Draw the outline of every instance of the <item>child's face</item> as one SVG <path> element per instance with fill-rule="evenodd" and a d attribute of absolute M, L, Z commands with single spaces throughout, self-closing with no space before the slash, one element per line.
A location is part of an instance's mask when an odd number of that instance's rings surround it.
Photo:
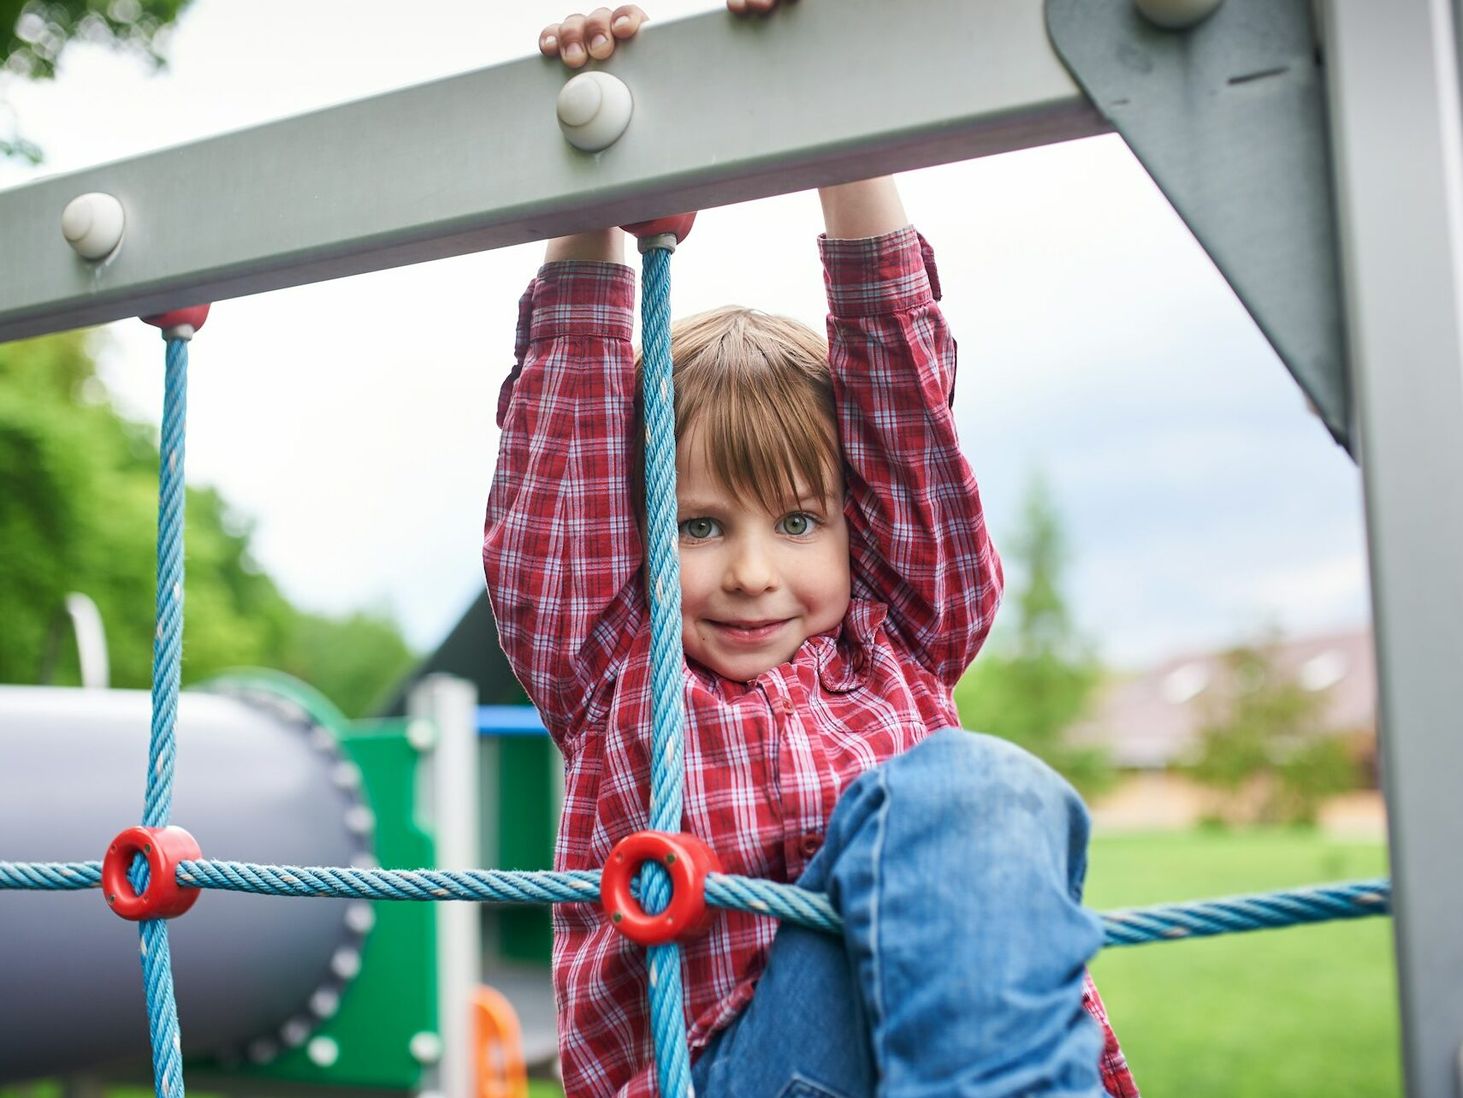
<path fill-rule="evenodd" d="M 805 638 L 837 627 L 848 609 L 851 583 L 848 532 L 842 509 L 843 485 L 841 475 L 832 479 L 830 500 L 803 499 L 791 510 L 774 514 L 728 490 L 710 473 L 694 425 L 678 446 L 678 514 L 684 648 L 688 657 L 726 678 L 746 682 L 792 658 Z"/>

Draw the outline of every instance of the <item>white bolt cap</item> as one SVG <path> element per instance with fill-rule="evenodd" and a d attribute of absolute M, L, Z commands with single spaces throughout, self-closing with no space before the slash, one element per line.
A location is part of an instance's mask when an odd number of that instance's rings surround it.
<path fill-rule="evenodd" d="M 411 1037 L 409 1044 L 409 1051 L 411 1055 L 419 1064 L 435 1064 L 441 1059 L 443 1052 L 443 1043 L 439 1035 L 430 1031 L 419 1031 Z"/>
<path fill-rule="evenodd" d="M 1134 0 L 1135 5 L 1142 15 L 1155 25 L 1168 29 L 1179 30 L 1191 28 L 1205 19 L 1218 7 L 1222 0 Z"/>
<path fill-rule="evenodd" d="M 433 722 L 424 718 L 415 718 L 410 721 L 407 727 L 406 734 L 407 741 L 412 748 L 419 752 L 425 752 L 434 748 L 437 739 L 436 728 Z"/>
<path fill-rule="evenodd" d="M 364 935 L 374 927 L 375 919 L 375 912 L 369 903 L 362 901 L 356 901 L 348 905 L 345 914 L 345 925 L 356 934 Z"/>
<path fill-rule="evenodd" d="M 370 833 L 374 828 L 375 820 L 373 812 L 364 805 L 355 805 L 347 810 L 344 821 L 348 829 L 354 834 L 363 835 Z"/>
<path fill-rule="evenodd" d="M 111 194 L 92 192 L 78 196 L 66 205 L 62 214 L 62 230 L 65 240 L 81 257 L 90 261 L 98 261 L 109 256 L 120 246 L 125 228 L 125 213 L 121 202 Z"/>
<path fill-rule="evenodd" d="M 326 1019 L 332 1017 L 339 1008 L 340 997 L 338 992 L 331 988 L 321 988 L 312 994 L 309 1001 L 309 1009 L 317 1018 Z"/>
<path fill-rule="evenodd" d="M 340 1052 L 337 1042 L 329 1037 L 320 1036 L 311 1040 L 306 1048 L 306 1053 L 312 1064 L 323 1068 L 333 1066 L 339 1058 Z"/>
<path fill-rule="evenodd" d="M 628 87 L 616 77 L 604 72 L 594 71 L 576 75 L 563 86 L 557 100 L 557 113 L 560 127 L 569 143 L 582 150 L 594 152 L 608 147 L 622 135 L 629 124 L 633 110 L 633 101 Z"/>
<path fill-rule="evenodd" d="M 329 967 L 334 975 L 343 980 L 351 980 L 359 973 L 361 966 L 361 956 L 356 950 L 346 947 L 342 947 L 333 954 Z"/>

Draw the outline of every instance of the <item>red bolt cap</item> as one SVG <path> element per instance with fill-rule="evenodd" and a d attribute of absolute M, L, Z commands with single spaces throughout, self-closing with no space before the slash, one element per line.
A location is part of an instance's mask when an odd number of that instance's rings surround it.
<path fill-rule="evenodd" d="M 108 905 L 118 916 L 131 921 L 176 917 L 188 911 L 197 900 L 200 889 L 178 886 L 176 879 L 176 868 L 181 861 L 201 859 L 202 855 L 199 845 L 190 833 L 180 827 L 172 826 L 157 828 L 134 826 L 122 831 L 110 844 L 102 863 L 102 888 Z M 139 897 L 128 878 L 133 857 L 141 853 L 147 860 L 150 876 L 146 890 Z"/>
<path fill-rule="evenodd" d="M 206 320 L 211 307 L 210 303 L 168 311 L 164 313 L 141 317 L 144 322 L 162 328 L 165 336 L 182 328 L 189 329 L 186 338 L 201 328 Z"/>
<path fill-rule="evenodd" d="M 690 232 L 696 216 L 696 212 L 690 212 L 621 226 L 624 230 L 642 240 L 650 237 L 669 234 L 674 236 L 677 243 L 683 242 Z"/>
<path fill-rule="evenodd" d="M 700 933 L 709 925 L 711 914 L 705 902 L 705 882 L 708 872 L 721 872 L 721 866 L 714 852 L 699 838 L 691 834 L 642 831 L 628 836 L 615 845 L 602 872 L 601 883 L 601 901 L 615 928 L 632 941 L 645 946 L 661 944 Z M 630 886 L 632 877 L 641 865 L 650 861 L 658 862 L 671 877 L 672 896 L 665 910 L 655 915 L 648 914 L 632 896 Z"/>

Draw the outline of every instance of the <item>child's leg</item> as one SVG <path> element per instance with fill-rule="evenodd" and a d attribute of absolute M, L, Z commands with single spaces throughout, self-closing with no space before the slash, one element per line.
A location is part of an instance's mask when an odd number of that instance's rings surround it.
<path fill-rule="evenodd" d="M 824 1088 L 786 1089 L 786 1095 L 995 1098 L 1032 1095 L 1092 1098 L 1103 1093 L 1099 1079 L 1100 1034 L 1081 1006 L 1084 964 L 1103 942 L 1100 922 L 1079 906 L 1088 827 L 1085 809 L 1064 781 L 1033 757 L 1001 740 L 948 729 L 860 778 L 845 791 L 831 819 L 826 844 L 798 883 L 829 892 L 846 925 L 842 951 L 804 944 L 805 931 L 783 928 L 753 1003 L 697 1067 L 704 1096 L 778 1095 L 797 1077 Z M 742 1075 L 762 1067 L 782 1073 L 775 1082 L 770 1074 Z M 859 1060 L 871 1058 L 876 1083 Z"/>
<path fill-rule="evenodd" d="M 850 960 L 839 937 L 791 925 L 780 927 L 753 1001 L 693 1066 L 693 1080 L 698 1098 L 873 1098 L 875 1085 L 867 1022 Z"/>

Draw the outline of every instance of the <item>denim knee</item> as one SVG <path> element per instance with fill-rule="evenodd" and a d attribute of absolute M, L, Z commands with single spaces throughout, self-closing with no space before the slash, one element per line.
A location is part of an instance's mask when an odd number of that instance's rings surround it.
<path fill-rule="evenodd" d="M 957 850 L 967 841 L 962 837 L 979 833 L 982 847 L 997 847 L 1013 856 L 1022 852 L 1064 854 L 1074 900 L 1080 898 L 1090 824 L 1086 809 L 1070 784 L 1042 760 L 1007 740 L 954 727 L 936 732 L 915 747 L 885 764 L 883 782 L 889 811 L 902 814 L 908 831 L 913 813 L 933 831 L 937 839 Z"/>

